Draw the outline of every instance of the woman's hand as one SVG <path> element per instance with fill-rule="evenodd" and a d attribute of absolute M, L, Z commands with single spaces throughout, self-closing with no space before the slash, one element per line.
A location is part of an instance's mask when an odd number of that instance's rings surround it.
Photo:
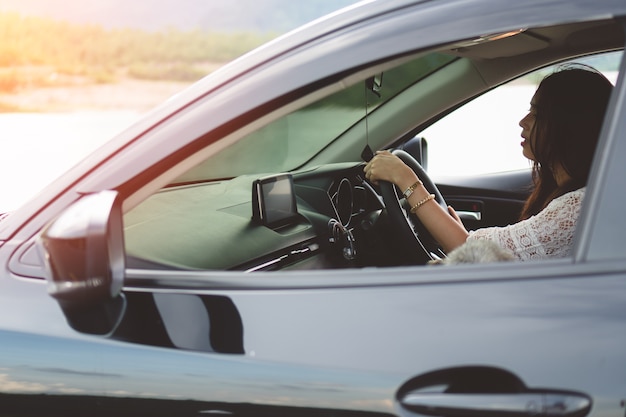
<path fill-rule="evenodd" d="M 428 229 L 436 241 L 448 252 L 459 246 L 466 241 L 468 234 L 464 227 L 460 218 L 450 206 L 446 211 L 439 204 L 429 203 L 425 204 L 415 213 L 424 226 Z M 388 151 L 378 151 L 374 157 L 364 166 L 364 172 L 367 179 L 376 185 L 380 180 L 394 183 L 400 190 L 405 190 L 417 182 L 418 178 L 414 171 L 399 158 Z M 420 184 L 407 199 L 410 205 L 414 205 L 421 201 L 430 192 Z"/>
<path fill-rule="evenodd" d="M 416 182 L 418 178 L 411 168 L 405 164 L 402 160 L 390 152 L 386 151 L 377 151 L 375 156 L 368 162 L 364 168 L 365 177 L 372 183 L 377 184 L 381 180 L 390 182 L 396 185 L 403 190 Z"/>

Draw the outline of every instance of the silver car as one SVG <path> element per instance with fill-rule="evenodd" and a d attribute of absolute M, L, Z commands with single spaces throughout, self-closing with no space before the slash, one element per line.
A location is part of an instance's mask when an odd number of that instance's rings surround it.
<path fill-rule="evenodd" d="M 172 98 L 92 154 L 25 205 L 0 219 L 0 416 L 70 415 L 405 416 L 532 416 L 597 417 L 624 416 L 626 393 L 626 223 L 623 219 L 626 142 L 626 62 L 623 58 L 626 11 L 625 0 L 387 0 L 364 2 L 300 28 L 231 63 Z M 444 145 L 447 134 L 429 134 L 437 126 L 491 92 L 525 82 L 537 71 L 564 61 L 591 59 L 613 74 L 616 86 L 609 104 L 571 256 L 562 259 L 441 266 L 426 265 L 429 260 L 446 256 L 417 224 L 409 223 L 392 187 L 368 183 L 362 166 L 375 150 L 395 148 L 418 160 L 442 198 L 457 209 L 469 229 L 514 222 L 527 195 L 532 173 L 528 167 L 477 173 L 457 173 L 457 162 L 436 166 L 435 161 L 467 161 L 474 168 L 505 157 L 482 140 L 498 119 L 459 131 L 457 145 Z"/>

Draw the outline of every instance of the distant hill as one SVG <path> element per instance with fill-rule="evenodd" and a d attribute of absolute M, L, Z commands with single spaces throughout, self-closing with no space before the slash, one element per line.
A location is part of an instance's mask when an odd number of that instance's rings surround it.
<path fill-rule="evenodd" d="M 114 28 L 129 27 L 153 31 L 160 30 L 168 27 L 188 30 L 196 28 L 219 31 L 285 32 L 333 11 L 357 2 L 356 0 L 175 0 L 0 0 L 0 11 L 15 11 L 25 15 L 42 16 L 74 23 L 102 25 L 106 28 Z"/>

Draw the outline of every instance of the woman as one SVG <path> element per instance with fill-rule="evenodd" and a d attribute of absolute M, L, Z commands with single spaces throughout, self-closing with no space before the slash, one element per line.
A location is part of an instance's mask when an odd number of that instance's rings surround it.
<path fill-rule="evenodd" d="M 449 214 L 440 206 L 423 186 L 413 171 L 398 158 L 387 151 L 381 151 L 363 168 L 367 179 L 375 183 L 381 180 L 392 182 L 403 191 L 414 213 L 446 251 L 450 252 L 467 241 L 485 239 L 493 241 L 511 252 L 518 260 L 526 260 L 568 256 L 572 247 L 574 233 L 584 194 L 585 188 L 606 108 L 613 86 L 601 73 L 589 67 L 576 65 L 565 67 L 543 79 L 531 100 L 529 113 L 520 121 L 523 153 L 533 164 L 534 189 L 527 200 L 518 223 L 504 227 L 490 227 L 468 232 L 452 208 L 448 207 Z"/>

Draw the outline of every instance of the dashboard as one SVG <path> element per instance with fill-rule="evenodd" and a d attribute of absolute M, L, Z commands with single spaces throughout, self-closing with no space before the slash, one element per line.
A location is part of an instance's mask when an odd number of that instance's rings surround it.
<path fill-rule="evenodd" d="M 241 270 L 249 272 L 286 269 L 311 269 L 355 267 L 392 264 L 393 250 L 388 243 L 389 239 L 383 202 L 375 188 L 363 179 L 361 163 L 327 165 L 310 170 L 286 174 L 248 175 L 222 181 L 168 187 L 155 194 L 124 216 L 125 242 L 128 268 L 146 269 L 219 270 Z"/>

